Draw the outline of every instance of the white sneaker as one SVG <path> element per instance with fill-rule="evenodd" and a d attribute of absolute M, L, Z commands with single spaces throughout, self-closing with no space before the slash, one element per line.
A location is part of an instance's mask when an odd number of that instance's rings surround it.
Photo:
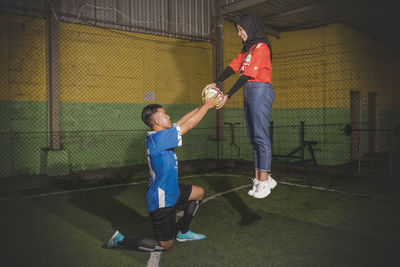
<path fill-rule="evenodd" d="M 269 179 L 267 182 L 270 188 L 270 189 L 274 189 L 277 185 L 277 182 L 272 178 L 270 174 L 268 175 Z"/>
<path fill-rule="evenodd" d="M 263 181 L 265 182 L 260 182 L 257 187 L 257 189 L 253 196 L 254 197 L 260 199 L 267 197 L 271 192 L 271 189 L 268 183 L 268 181 Z"/>
<path fill-rule="evenodd" d="M 258 184 L 259 186 L 260 181 L 258 179 L 254 178 L 251 180 L 253 181 L 253 185 L 252 190 L 251 188 L 248 192 L 248 195 L 253 196 L 257 189 Z"/>

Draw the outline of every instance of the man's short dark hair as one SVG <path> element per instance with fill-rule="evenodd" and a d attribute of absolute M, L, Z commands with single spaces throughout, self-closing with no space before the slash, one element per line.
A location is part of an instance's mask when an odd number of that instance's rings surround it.
<path fill-rule="evenodd" d="M 157 104 L 150 104 L 143 108 L 142 113 L 142 119 L 145 124 L 151 128 L 153 124 L 153 120 L 152 119 L 153 115 L 157 112 L 158 109 L 162 107 L 161 105 Z"/>

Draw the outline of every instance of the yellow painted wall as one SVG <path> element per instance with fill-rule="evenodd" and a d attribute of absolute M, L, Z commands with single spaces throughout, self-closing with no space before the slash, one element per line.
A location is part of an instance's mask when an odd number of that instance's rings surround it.
<path fill-rule="evenodd" d="M 41 19 L 1 14 L 0 19 L 0 100 L 46 101 L 46 41 L 45 21 Z"/>
<path fill-rule="evenodd" d="M 324 100 L 325 64 L 325 43 L 328 41 L 324 39 L 320 29 L 313 29 L 315 30 L 299 31 L 282 34 L 278 41 L 275 37 L 270 38 L 273 52 L 272 71 L 272 80 L 275 91 L 275 97 L 274 108 L 317 108 L 324 107 Z"/>
<path fill-rule="evenodd" d="M 272 82 L 275 89 L 275 97 L 274 108 L 349 108 L 349 95 L 351 90 L 362 90 L 365 101 L 368 91 L 378 91 L 380 98 L 380 106 L 388 109 L 398 106 L 396 100 L 400 99 L 399 87 L 400 83 L 396 57 L 400 56 L 397 48 L 377 43 L 369 37 L 341 24 L 333 24 L 313 29 L 282 33 L 279 41 L 274 37 L 270 37 L 273 52 L 272 71 Z M 241 40 L 237 35 L 237 31 L 232 23 L 225 21 L 224 28 L 225 48 L 224 61 L 225 68 L 239 52 L 242 46 Z M 228 103 L 228 107 L 242 107 L 242 93 L 238 91 Z M 225 91 L 229 90 L 238 77 L 237 75 L 225 82 Z"/>
<path fill-rule="evenodd" d="M 184 40 L 73 24 L 60 23 L 60 85 L 61 101 L 69 102 L 143 103 L 144 96 L 150 91 L 155 92 L 156 97 L 155 102 L 167 104 L 197 104 L 200 99 L 199 95 L 204 85 L 210 82 L 212 75 L 212 47 L 210 43 L 188 41 Z M 273 49 L 272 79 L 276 98 L 273 108 L 349 108 L 349 90 L 362 90 L 365 98 L 368 91 L 378 91 L 381 107 L 388 108 L 398 107 L 400 77 L 398 73 L 398 48 L 378 44 L 370 38 L 350 28 L 340 24 L 334 24 L 314 29 L 283 33 L 280 39 L 270 38 Z M 46 34 L 45 21 L 42 19 L 1 14 L 0 22 L 0 100 L 15 100 L 46 101 Z M 225 20 L 224 29 L 225 67 L 238 54 L 242 46 L 241 41 L 233 24 Z M 227 103 L 227 107 L 241 107 L 243 99 L 241 90 Z M 238 77 L 237 74 L 225 82 L 225 91 L 229 90 Z"/>
<path fill-rule="evenodd" d="M 111 30 L 95 27 L 64 23 L 60 23 L 59 72 L 60 97 L 62 102 L 127 103 L 145 103 L 144 96 L 149 92 L 155 92 L 155 102 L 166 104 L 195 104 L 200 103 L 201 99 L 200 93 L 204 85 L 212 79 L 212 44 L 205 42 L 198 42 L 123 31 Z M 1 14 L 0 22 L 0 100 L 15 100 L 46 101 L 46 20 L 26 17 Z"/>
<path fill-rule="evenodd" d="M 65 102 L 98 102 L 121 103 L 143 103 L 144 96 L 150 91 L 155 92 L 155 102 L 166 104 L 198 104 L 201 100 L 200 95 L 202 88 L 212 78 L 212 47 L 210 43 L 189 41 L 185 40 L 122 31 L 110 30 L 87 26 L 62 23 L 60 27 L 60 72 L 61 100 Z"/>

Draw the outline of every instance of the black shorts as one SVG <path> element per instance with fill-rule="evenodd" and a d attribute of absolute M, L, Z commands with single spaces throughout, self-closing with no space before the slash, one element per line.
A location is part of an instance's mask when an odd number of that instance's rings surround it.
<path fill-rule="evenodd" d="M 180 194 L 176 204 L 172 207 L 160 208 L 149 213 L 150 217 L 152 221 L 154 231 L 157 241 L 168 241 L 174 239 L 176 234 L 176 209 L 183 210 L 189 198 L 192 191 L 192 185 L 183 184 L 179 184 Z"/>

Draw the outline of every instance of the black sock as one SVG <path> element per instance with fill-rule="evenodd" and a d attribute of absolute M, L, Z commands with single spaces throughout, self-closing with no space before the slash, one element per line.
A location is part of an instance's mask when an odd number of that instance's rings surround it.
<path fill-rule="evenodd" d="M 189 229 L 190 224 L 201 202 L 201 200 L 192 200 L 194 201 L 189 201 L 185 207 L 184 211 L 184 215 L 181 221 L 181 225 L 180 230 L 182 233 L 186 233 Z"/>
<path fill-rule="evenodd" d="M 164 249 L 159 242 L 153 239 L 147 238 L 128 238 L 126 237 L 120 242 L 117 244 L 128 248 L 135 249 L 143 251 L 151 252 L 156 251 L 164 251 Z"/>

